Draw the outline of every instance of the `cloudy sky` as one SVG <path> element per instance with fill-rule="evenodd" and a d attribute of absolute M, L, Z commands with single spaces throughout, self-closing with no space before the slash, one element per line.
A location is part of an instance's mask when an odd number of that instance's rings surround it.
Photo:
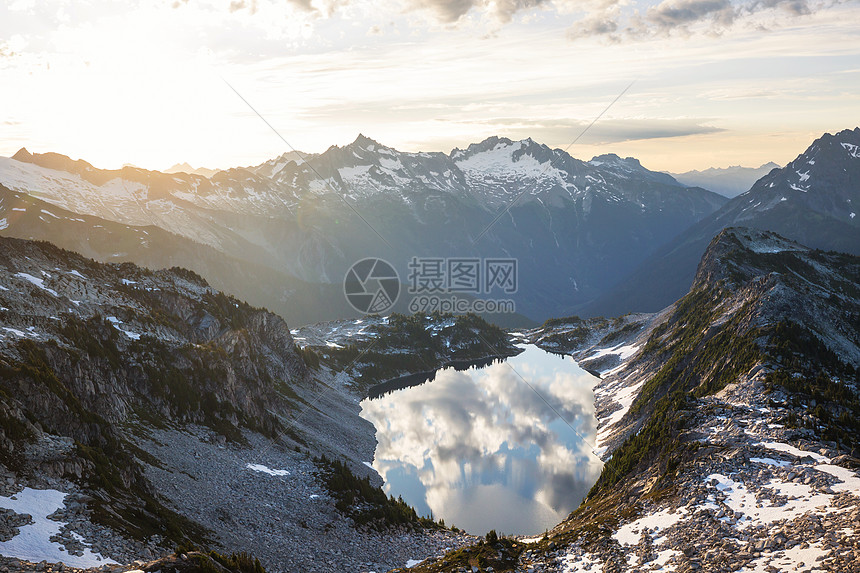
<path fill-rule="evenodd" d="M 231 85 L 297 149 L 314 152 L 352 141 L 360 133 L 401 150 L 448 151 L 493 135 L 533 139 L 564 149 L 626 88 L 630 87 L 569 151 L 583 160 L 605 152 L 636 156 L 650 169 L 672 170 L 790 161 L 821 133 L 858 126 L 860 116 L 860 2 L 856 0 L 188 0 L 120 2 L 95 0 L 11 0 L 0 7 L 0 155 L 10 155 L 23 145 L 34 152 L 57 151 L 110 169 L 128 163 L 159 170 L 184 160 L 195 166 L 221 167 L 255 164 L 289 149 L 232 90 Z"/>

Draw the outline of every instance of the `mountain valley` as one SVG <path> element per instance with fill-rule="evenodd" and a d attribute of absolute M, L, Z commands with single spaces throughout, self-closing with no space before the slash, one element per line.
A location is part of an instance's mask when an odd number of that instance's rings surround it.
<path fill-rule="evenodd" d="M 318 155 L 288 154 L 260 165 L 210 174 L 152 172 L 130 167 L 108 172 L 52 153 L 0 159 L 0 547 L 2 571 L 253 573 L 268 571 L 441 572 L 860 571 L 860 241 L 854 209 L 858 196 L 860 128 L 822 136 L 785 168 L 769 170 L 749 191 L 730 200 L 646 169 L 636 159 L 607 154 L 585 162 L 532 141 L 495 138 L 445 153 L 402 153 L 365 138 Z M 583 503 L 546 532 L 462 531 L 435 513 L 419 514 L 377 470 L 384 434 L 367 419 L 362 400 L 429 387 L 493 364 L 511 370 L 490 382 L 513 403 L 485 416 L 453 406 L 469 397 L 464 389 L 447 396 L 451 418 L 412 412 L 432 433 L 460 435 L 454 444 L 519 485 L 528 478 L 495 453 L 514 449 L 513 441 L 491 450 L 489 436 L 513 419 L 532 442 L 535 460 L 554 452 L 543 426 L 574 432 L 578 450 L 596 470 Z M 364 252 L 392 260 L 403 278 L 409 256 L 459 257 L 467 255 L 518 259 L 517 316 L 505 323 L 472 314 L 403 311 L 363 315 L 351 311 L 340 284 L 346 268 Z M 534 383 L 538 372 L 511 359 L 536 348 L 563 356 L 597 378 L 583 408 L 559 372 L 543 386 Z M 416 455 L 433 449 L 419 431 L 394 436 Z M 453 447 L 443 441 L 439 456 L 418 469 L 441 475 Z M 566 408 L 593 417 L 594 440 L 572 422 Z M 466 464 L 456 476 L 459 484 L 493 486 Z"/>
<path fill-rule="evenodd" d="M 605 155 L 586 162 L 528 139 L 519 142 L 497 137 L 446 153 L 402 153 L 360 135 L 353 143 L 317 155 L 287 154 L 258 166 L 220 171 L 209 178 L 183 172 L 168 174 L 131 168 L 108 172 L 54 153 L 32 154 L 23 149 L 11 158 L 0 159 L 0 183 L 13 193 L 26 194 L 69 212 L 116 222 L 128 228 L 128 250 L 117 251 L 103 234 L 86 231 L 93 255 L 105 261 L 128 260 L 142 264 L 161 264 L 175 258 L 227 291 L 278 311 L 292 323 L 303 324 L 347 316 L 349 307 L 331 305 L 347 270 L 355 262 L 372 254 L 392 263 L 406 286 L 412 258 L 517 258 L 519 284 L 513 295 L 522 325 L 569 313 L 619 281 L 642 260 L 686 228 L 720 208 L 728 199 L 704 189 L 684 187 L 670 176 L 645 169 L 636 159 Z M 13 212 L 5 212 L 7 233 L 29 238 L 61 240 L 59 246 L 75 249 L 86 223 L 67 230 L 65 221 L 42 218 L 43 225 L 17 231 Z M 259 276 L 257 292 L 236 283 L 234 269 L 183 256 L 190 250 L 216 252 Z M 177 250 L 156 249 L 140 236 L 152 226 L 188 240 L 175 240 Z M 49 225 L 62 226 L 64 231 L 48 230 Z M 512 319 L 501 314 L 495 321 Z"/>

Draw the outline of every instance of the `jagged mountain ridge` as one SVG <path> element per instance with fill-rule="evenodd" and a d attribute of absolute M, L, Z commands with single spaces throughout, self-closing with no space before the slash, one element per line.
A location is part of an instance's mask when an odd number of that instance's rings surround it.
<path fill-rule="evenodd" d="M 854 368 L 860 367 L 860 292 L 857 287 L 860 271 L 857 256 L 816 251 L 767 231 L 730 227 L 715 237 L 700 261 L 690 294 L 657 315 L 655 324 L 643 336 L 652 335 L 651 352 L 658 353 L 671 346 L 672 336 L 689 327 L 682 308 L 696 297 L 702 298 L 695 304 L 709 307 L 718 328 L 727 330 L 730 324 L 736 329 L 732 336 L 739 341 L 752 331 L 763 337 L 773 337 L 770 331 L 778 322 L 791 322 L 811 333 L 845 363 Z M 619 419 L 617 428 L 604 427 L 605 442 L 616 444 L 640 429 L 643 418 L 632 417 Z M 612 374 L 620 380 L 634 368 L 641 367 L 637 380 L 658 374 L 656 370 L 632 361 Z M 722 364 L 737 369 L 734 356 L 723 356 L 713 364 L 703 364 L 706 369 Z M 690 380 L 703 385 L 708 377 L 700 375 Z M 716 336 L 717 328 L 710 327 L 705 339 Z M 662 368 L 664 363 L 658 360 L 653 366 Z M 641 394 L 636 400 L 646 401 Z M 845 383 L 855 384 L 856 380 L 849 380 Z"/>
<path fill-rule="evenodd" d="M 509 549 L 518 568 L 551 571 L 763 571 L 786 572 L 799 570 L 856 571 L 860 550 L 854 537 L 839 534 L 852 529 L 860 513 L 860 443 L 857 430 L 860 411 L 860 257 L 817 251 L 772 233 L 746 228 L 729 228 L 714 238 L 699 264 L 694 285 L 687 295 L 658 314 L 627 317 L 614 321 L 559 319 L 527 333 L 525 337 L 554 352 L 564 351 L 602 372 L 595 390 L 598 423 L 598 452 L 607 462 L 598 481 L 581 507 L 540 541 Z M 444 571 L 465 563 L 454 554 L 442 562 L 420 566 L 421 573 Z"/>
<path fill-rule="evenodd" d="M 584 308 L 582 314 L 614 316 L 631 311 L 653 312 L 665 307 L 684 294 L 686 288 L 692 283 L 698 262 L 710 241 L 724 228 L 739 225 L 772 231 L 814 248 L 860 254 L 860 223 L 856 206 L 860 200 L 860 127 L 833 135 L 825 134 L 784 168 L 773 170 L 755 183 L 749 191 L 733 199 L 716 212 L 697 223 L 663 246 L 613 289 Z"/>
<path fill-rule="evenodd" d="M 405 283 L 412 256 L 519 258 L 521 285 L 514 297 L 521 312 L 535 319 L 558 315 L 586 301 L 621 278 L 642 258 L 685 228 L 718 208 L 726 199 L 704 190 L 684 188 L 663 174 L 655 174 L 628 160 L 587 163 L 529 140 L 515 142 L 497 137 L 451 153 L 401 153 L 360 135 L 354 143 L 303 158 L 292 152 L 256 167 L 224 170 L 209 178 L 181 173 L 169 175 L 132 168 L 102 172 L 83 162 L 19 152 L 14 159 L 0 159 L 0 183 L 77 213 L 86 213 L 132 226 L 153 225 L 212 247 L 232 257 L 259 264 L 310 283 L 339 285 L 350 264 L 368 256 L 380 256 L 393 262 Z M 500 215 L 499 219 L 476 244 L 473 240 Z M 507 213 L 502 209 L 521 196 Z"/>
<path fill-rule="evenodd" d="M 244 420 L 256 428 L 270 432 L 280 426 L 268 409 L 289 404 L 277 391 L 278 384 L 306 383 L 308 374 L 303 361 L 296 353 L 290 331 L 282 318 L 217 292 L 195 273 L 179 268 L 154 272 L 129 263 L 105 265 L 46 243 L 0 237 L 3 248 L 0 257 L 2 330 L 0 343 L 6 367 L 40 354 L 87 411 L 102 417 L 113 426 L 145 403 L 160 417 L 202 423 L 204 412 L 190 408 L 182 415 L 170 409 L 179 406 L 156 397 L 176 391 L 166 377 L 174 369 L 200 384 L 194 391 L 199 394 L 184 406 L 205 401 L 210 391 L 215 405 L 224 404 L 226 420 L 237 426 Z M 29 410 L 47 418 L 66 410 L 62 405 L 42 411 L 33 403 Z M 3 380 L 6 384 L 27 381 L 26 370 Z M 24 402 L 39 394 L 42 390 L 11 393 Z M 148 369 L 158 363 L 162 369 Z"/>

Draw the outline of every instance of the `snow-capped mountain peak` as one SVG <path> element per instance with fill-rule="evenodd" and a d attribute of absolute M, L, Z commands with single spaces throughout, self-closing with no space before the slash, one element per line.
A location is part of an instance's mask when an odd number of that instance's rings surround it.
<path fill-rule="evenodd" d="M 651 171 L 644 167 L 639 160 L 633 157 L 622 158 L 614 153 L 609 153 L 593 157 L 588 163 L 590 165 L 612 173 L 619 177 L 624 178 L 630 177 L 641 178 L 667 185 L 682 186 L 675 178 L 668 174 L 664 173 Z"/>
<path fill-rule="evenodd" d="M 860 128 L 844 130 L 835 134 L 826 134 L 814 141 L 810 147 L 782 169 L 775 169 L 757 181 L 748 192 L 741 196 L 745 201 L 742 210 L 744 217 L 749 217 L 752 211 L 764 211 L 788 204 L 795 204 L 804 208 L 827 214 L 849 224 L 857 224 L 856 206 L 860 201 L 860 161 L 855 161 L 860 155 Z"/>

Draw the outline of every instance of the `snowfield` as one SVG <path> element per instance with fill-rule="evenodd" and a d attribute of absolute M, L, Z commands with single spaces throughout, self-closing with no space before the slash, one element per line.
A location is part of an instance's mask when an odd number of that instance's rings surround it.
<path fill-rule="evenodd" d="M 85 547 L 81 555 L 73 555 L 68 553 L 63 546 L 50 539 L 59 534 L 65 523 L 53 520 L 49 516 L 63 507 L 67 494 L 56 490 L 38 490 L 27 488 L 11 497 L 0 497 L 0 508 L 9 509 L 20 514 L 29 514 L 32 518 L 33 523 L 20 527 L 20 533 L 8 541 L 0 543 L 0 555 L 35 562 L 63 563 L 70 566 L 81 568 L 94 567 L 116 563 Z M 83 540 L 73 533 L 78 542 Z"/>

